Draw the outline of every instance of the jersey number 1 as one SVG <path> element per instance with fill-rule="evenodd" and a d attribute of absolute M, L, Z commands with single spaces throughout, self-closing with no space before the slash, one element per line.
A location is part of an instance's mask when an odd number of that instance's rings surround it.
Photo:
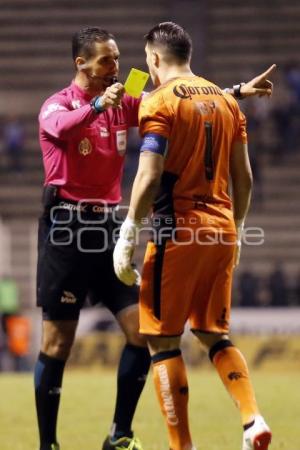
<path fill-rule="evenodd" d="M 204 160 L 205 168 L 205 172 L 206 178 L 208 181 L 212 181 L 214 177 L 214 172 L 213 157 L 212 153 L 213 149 L 212 134 L 212 123 L 210 122 L 206 122 L 204 123 L 205 127 L 206 140 L 205 155 Z"/>

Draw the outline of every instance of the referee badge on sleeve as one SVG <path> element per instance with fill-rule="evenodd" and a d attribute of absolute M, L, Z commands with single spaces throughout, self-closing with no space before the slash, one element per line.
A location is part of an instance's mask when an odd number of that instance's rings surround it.
<path fill-rule="evenodd" d="M 127 145 L 127 131 L 126 129 L 124 130 L 117 130 L 116 133 L 116 144 L 118 153 L 122 156 L 125 154 Z"/>

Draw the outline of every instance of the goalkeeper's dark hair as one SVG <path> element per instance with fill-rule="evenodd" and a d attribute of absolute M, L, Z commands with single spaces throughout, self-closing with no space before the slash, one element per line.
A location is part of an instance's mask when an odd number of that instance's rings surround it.
<path fill-rule="evenodd" d="M 151 45 L 159 45 L 165 47 L 168 54 L 182 64 L 184 63 L 188 63 L 190 60 L 192 52 L 192 42 L 191 38 L 187 32 L 182 27 L 175 23 L 171 22 L 162 22 L 157 25 L 150 30 L 144 37 L 147 43 Z"/>
<path fill-rule="evenodd" d="M 94 48 L 94 42 L 105 42 L 111 39 L 115 39 L 113 35 L 107 31 L 103 29 L 96 27 L 85 27 L 74 34 L 72 40 L 72 56 L 74 61 L 78 56 L 82 56 L 87 59 L 93 56 Z"/>

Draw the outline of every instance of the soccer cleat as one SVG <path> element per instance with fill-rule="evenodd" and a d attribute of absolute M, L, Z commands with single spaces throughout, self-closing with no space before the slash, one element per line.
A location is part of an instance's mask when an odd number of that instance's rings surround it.
<path fill-rule="evenodd" d="M 59 444 L 55 443 L 53 444 L 51 444 L 51 450 L 60 450 L 60 448 Z"/>
<path fill-rule="evenodd" d="M 40 448 L 40 450 L 60 450 L 60 447 L 58 443 L 54 443 L 50 444 L 42 445 Z"/>
<path fill-rule="evenodd" d="M 132 437 L 122 437 L 118 439 L 114 440 L 109 436 L 108 436 L 104 442 L 102 448 L 102 450 L 125 450 L 123 449 L 132 450 L 143 450 L 141 443 L 138 438 Z"/>
<path fill-rule="evenodd" d="M 251 427 L 244 431 L 243 440 L 243 445 L 242 450 L 268 450 L 269 446 L 271 442 L 272 434 L 268 426 L 264 420 L 261 416 L 255 416 L 254 423 Z"/>

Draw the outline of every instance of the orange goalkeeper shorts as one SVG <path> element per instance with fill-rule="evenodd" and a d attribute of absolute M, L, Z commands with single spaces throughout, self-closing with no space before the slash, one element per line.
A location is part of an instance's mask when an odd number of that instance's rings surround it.
<path fill-rule="evenodd" d="M 140 316 L 140 332 L 143 334 L 169 336 L 177 336 L 183 333 L 186 322 L 189 320 L 191 329 L 211 333 L 228 333 L 231 301 L 231 292 L 233 267 L 236 235 L 227 235 L 226 244 L 219 242 L 212 244 L 209 240 L 208 245 L 196 243 L 185 245 L 168 240 L 158 246 L 150 241 L 147 246 L 144 262 L 140 292 L 139 312 Z"/>

